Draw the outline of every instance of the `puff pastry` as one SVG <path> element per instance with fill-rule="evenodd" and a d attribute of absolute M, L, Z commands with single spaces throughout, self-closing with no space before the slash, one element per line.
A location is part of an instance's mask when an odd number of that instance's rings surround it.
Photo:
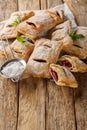
<path fill-rule="evenodd" d="M 78 84 L 75 78 L 71 72 L 65 67 L 59 65 L 53 64 L 51 64 L 50 67 L 49 71 L 54 80 L 57 85 L 62 86 L 68 86 L 73 88 L 77 88 L 78 86 Z"/>
<path fill-rule="evenodd" d="M 83 34 L 85 37 L 81 39 L 76 39 L 78 40 L 73 41 L 73 45 L 72 45 L 68 47 L 67 46 L 63 48 L 64 51 L 69 54 L 79 57 L 80 59 L 84 59 L 87 58 L 87 27 L 77 27 L 76 31 L 74 32 L 77 34 Z"/>
<path fill-rule="evenodd" d="M 72 30 L 72 24 L 70 20 L 68 20 L 63 23 L 58 25 L 52 29 L 51 34 L 51 39 L 53 40 L 60 41 L 58 40 L 63 40 L 63 46 L 66 47 L 64 46 L 69 46 L 73 44 L 73 40 L 69 37 L 69 34 Z"/>
<path fill-rule="evenodd" d="M 15 57 L 16 58 L 22 58 L 26 61 L 27 61 L 32 52 L 34 48 L 34 45 L 32 40 L 28 38 L 26 38 L 27 40 L 27 46 L 26 46 L 22 43 L 20 42 L 16 39 L 10 46 Z M 12 57 L 12 55 L 10 51 L 9 47 L 6 47 L 6 51 L 9 58 L 10 60 Z M 5 55 L 4 50 L 1 50 L 0 53 L 0 57 L 5 58 Z M 24 37 L 26 36 L 21 36 Z"/>
<path fill-rule="evenodd" d="M 4 26 L 4 28 L 0 31 L 0 35 L 2 35 L 2 38 L 5 39 L 6 39 L 6 37 L 9 39 L 16 38 L 19 34 L 19 32 L 17 30 L 17 26 L 13 25 L 13 22 L 17 20 L 20 15 L 20 20 L 21 22 L 33 16 L 34 14 L 34 12 L 32 11 L 22 11 L 20 12 L 14 12 L 11 16 L 9 20 L 8 20 Z"/>
<path fill-rule="evenodd" d="M 86 64 L 77 57 L 75 56 L 65 55 L 63 56 L 58 60 L 60 64 L 68 68 L 70 71 L 75 72 L 87 72 L 87 64 Z"/>
<path fill-rule="evenodd" d="M 30 37 L 36 38 L 40 36 L 44 33 L 48 31 L 48 30 L 52 28 L 57 24 L 62 23 L 64 20 L 64 16 L 63 11 L 56 12 L 56 11 L 43 10 L 39 12 L 34 16 L 23 22 L 18 26 L 18 30 L 21 34 L 26 35 Z"/>
<path fill-rule="evenodd" d="M 27 69 L 26 73 L 34 77 L 46 78 L 50 78 L 49 67 L 51 63 L 56 63 L 58 59 L 60 52 L 62 48 L 62 42 L 54 41 L 49 40 L 44 38 L 42 38 L 36 41 L 34 50 L 29 59 L 27 65 Z"/>

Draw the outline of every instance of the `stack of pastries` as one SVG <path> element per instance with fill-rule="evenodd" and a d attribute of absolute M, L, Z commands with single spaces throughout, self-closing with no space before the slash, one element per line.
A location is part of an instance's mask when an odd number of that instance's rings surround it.
<path fill-rule="evenodd" d="M 77 88 L 78 87 L 78 83 L 74 75 L 73 76 L 73 72 L 81 72 L 79 73 L 87 72 L 87 65 L 82 60 L 87 58 L 87 31 L 87 27 L 78 27 L 74 30 L 74 34 L 77 35 L 79 34 L 84 36 L 84 38 L 80 38 L 73 40 L 71 36 L 69 35 L 72 31 L 72 21 L 68 20 L 65 20 L 64 12 L 61 10 L 43 10 L 39 11 L 28 11 L 14 12 L 6 23 L 3 28 L 0 32 L 0 35 L 4 41 L 7 37 L 8 40 L 13 39 L 13 41 L 11 45 L 10 46 L 14 54 L 15 58 L 21 58 L 25 60 L 27 64 L 26 70 L 24 71 L 23 76 L 28 77 L 30 76 L 40 78 L 45 78 L 49 79 L 53 78 L 54 82 L 59 86 L 68 86 L 73 88 Z M 2 49 L 0 52 L 0 56 L 1 58 L 5 58 L 4 50 Z M 11 58 L 11 55 L 8 47 L 6 47 L 8 57 Z"/>

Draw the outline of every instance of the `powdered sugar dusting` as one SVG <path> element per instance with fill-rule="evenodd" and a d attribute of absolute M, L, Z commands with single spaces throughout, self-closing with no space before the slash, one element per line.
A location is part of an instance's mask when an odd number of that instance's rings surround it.
<path fill-rule="evenodd" d="M 11 77 L 15 77 L 21 75 L 25 68 L 25 66 L 20 62 L 14 61 L 16 62 L 10 62 L 2 69 L 1 73 L 5 76 L 9 78 Z"/>

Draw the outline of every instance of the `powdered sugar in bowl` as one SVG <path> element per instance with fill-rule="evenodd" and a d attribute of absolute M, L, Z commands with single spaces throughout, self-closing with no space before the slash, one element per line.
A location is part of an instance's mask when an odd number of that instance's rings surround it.
<path fill-rule="evenodd" d="M 4 63 L 1 67 L 0 70 L 0 74 L 5 78 L 15 78 L 22 75 L 22 74 L 26 68 L 26 62 L 22 59 L 18 58 L 14 58 L 14 59 L 9 60 Z"/>

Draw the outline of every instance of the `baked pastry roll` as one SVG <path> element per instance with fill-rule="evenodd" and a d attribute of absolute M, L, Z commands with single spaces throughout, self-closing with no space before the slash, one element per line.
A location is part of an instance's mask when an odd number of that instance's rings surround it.
<path fill-rule="evenodd" d="M 87 64 L 86 64 L 77 57 L 75 56 L 65 55 L 63 56 L 58 60 L 60 64 L 64 66 L 70 70 L 70 71 L 75 72 L 87 72 Z"/>
<path fill-rule="evenodd" d="M 26 35 L 30 37 L 36 38 L 40 36 L 44 33 L 48 31 L 48 30 L 52 28 L 57 24 L 62 23 L 64 20 L 64 16 L 63 11 L 55 12 L 56 11 L 43 10 L 39 12 L 34 16 L 21 23 L 18 27 L 18 30 L 21 34 Z"/>
<path fill-rule="evenodd" d="M 23 11 L 21 12 L 16 12 L 12 14 L 10 18 L 6 23 L 3 28 L 0 32 L 0 36 L 1 35 L 3 39 L 6 39 L 6 37 L 9 39 L 16 38 L 19 34 L 18 30 L 17 32 L 17 27 L 19 23 L 33 16 L 34 14 L 34 12 L 32 11 Z"/>
<path fill-rule="evenodd" d="M 13 16 L 20 16 L 21 17 L 21 21 L 23 21 L 35 15 L 35 11 L 30 10 L 27 10 L 23 11 L 18 11 L 11 14 L 11 18 Z"/>
<path fill-rule="evenodd" d="M 64 51 L 69 54 L 79 57 L 80 59 L 84 59 L 87 58 L 87 27 L 77 27 L 76 32 L 75 30 L 75 34 L 81 34 L 85 37 L 84 38 L 80 38 L 76 40 L 73 41 L 73 45 L 72 45 L 68 47 L 67 46 L 63 48 Z"/>
<path fill-rule="evenodd" d="M 50 78 L 51 77 L 49 71 L 49 67 L 51 63 L 56 63 L 58 59 L 60 52 L 62 48 L 62 42 L 58 41 L 60 42 L 56 41 L 52 41 L 44 38 L 42 38 L 36 41 L 34 50 L 29 59 L 27 65 L 27 69 L 26 73 L 34 77 L 46 78 Z"/>
<path fill-rule="evenodd" d="M 53 40 L 60 41 L 58 40 L 63 40 L 63 46 L 71 46 L 69 45 L 73 44 L 73 40 L 69 37 L 69 34 L 72 30 L 72 24 L 70 20 L 68 20 L 63 23 L 58 25 L 52 29 L 51 34 L 51 39 Z"/>
<path fill-rule="evenodd" d="M 78 86 L 78 84 L 75 78 L 71 72 L 65 67 L 59 65 L 53 64 L 51 64 L 50 67 L 49 71 L 54 80 L 57 85 L 62 86 L 68 86 L 73 88 L 77 88 Z"/>
<path fill-rule="evenodd" d="M 70 20 L 68 20 L 63 23 L 58 25 L 53 28 L 51 34 L 52 32 L 51 37 L 51 39 L 54 40 L 60 40 L 64 39 L 66 35 L 70 33 L 72 30 L 72 24 Z"/>
<path fill-rule="evenodd" d="M 21 39 L 23 38 L 25 42 L 23 42 L 23 39 L 22 41 L 22 42 L 21 42 L 16 39 L 10 46 L 15 58 L 21 58 L 25 60 L 26 61 L 27 61 L 32 52 L 34 48 L 34 44 L 32 40 L 28 38 L 24 37 L 26 36 L 21 36 Z M 12 55 L 8 46 L 7 45 L 6 50 L 7 54 L 10 60 L 12 57 Z M 1 50 L 0 53 L 0 57 L 5 58 L 5 55 L 4 50 Z"/>

